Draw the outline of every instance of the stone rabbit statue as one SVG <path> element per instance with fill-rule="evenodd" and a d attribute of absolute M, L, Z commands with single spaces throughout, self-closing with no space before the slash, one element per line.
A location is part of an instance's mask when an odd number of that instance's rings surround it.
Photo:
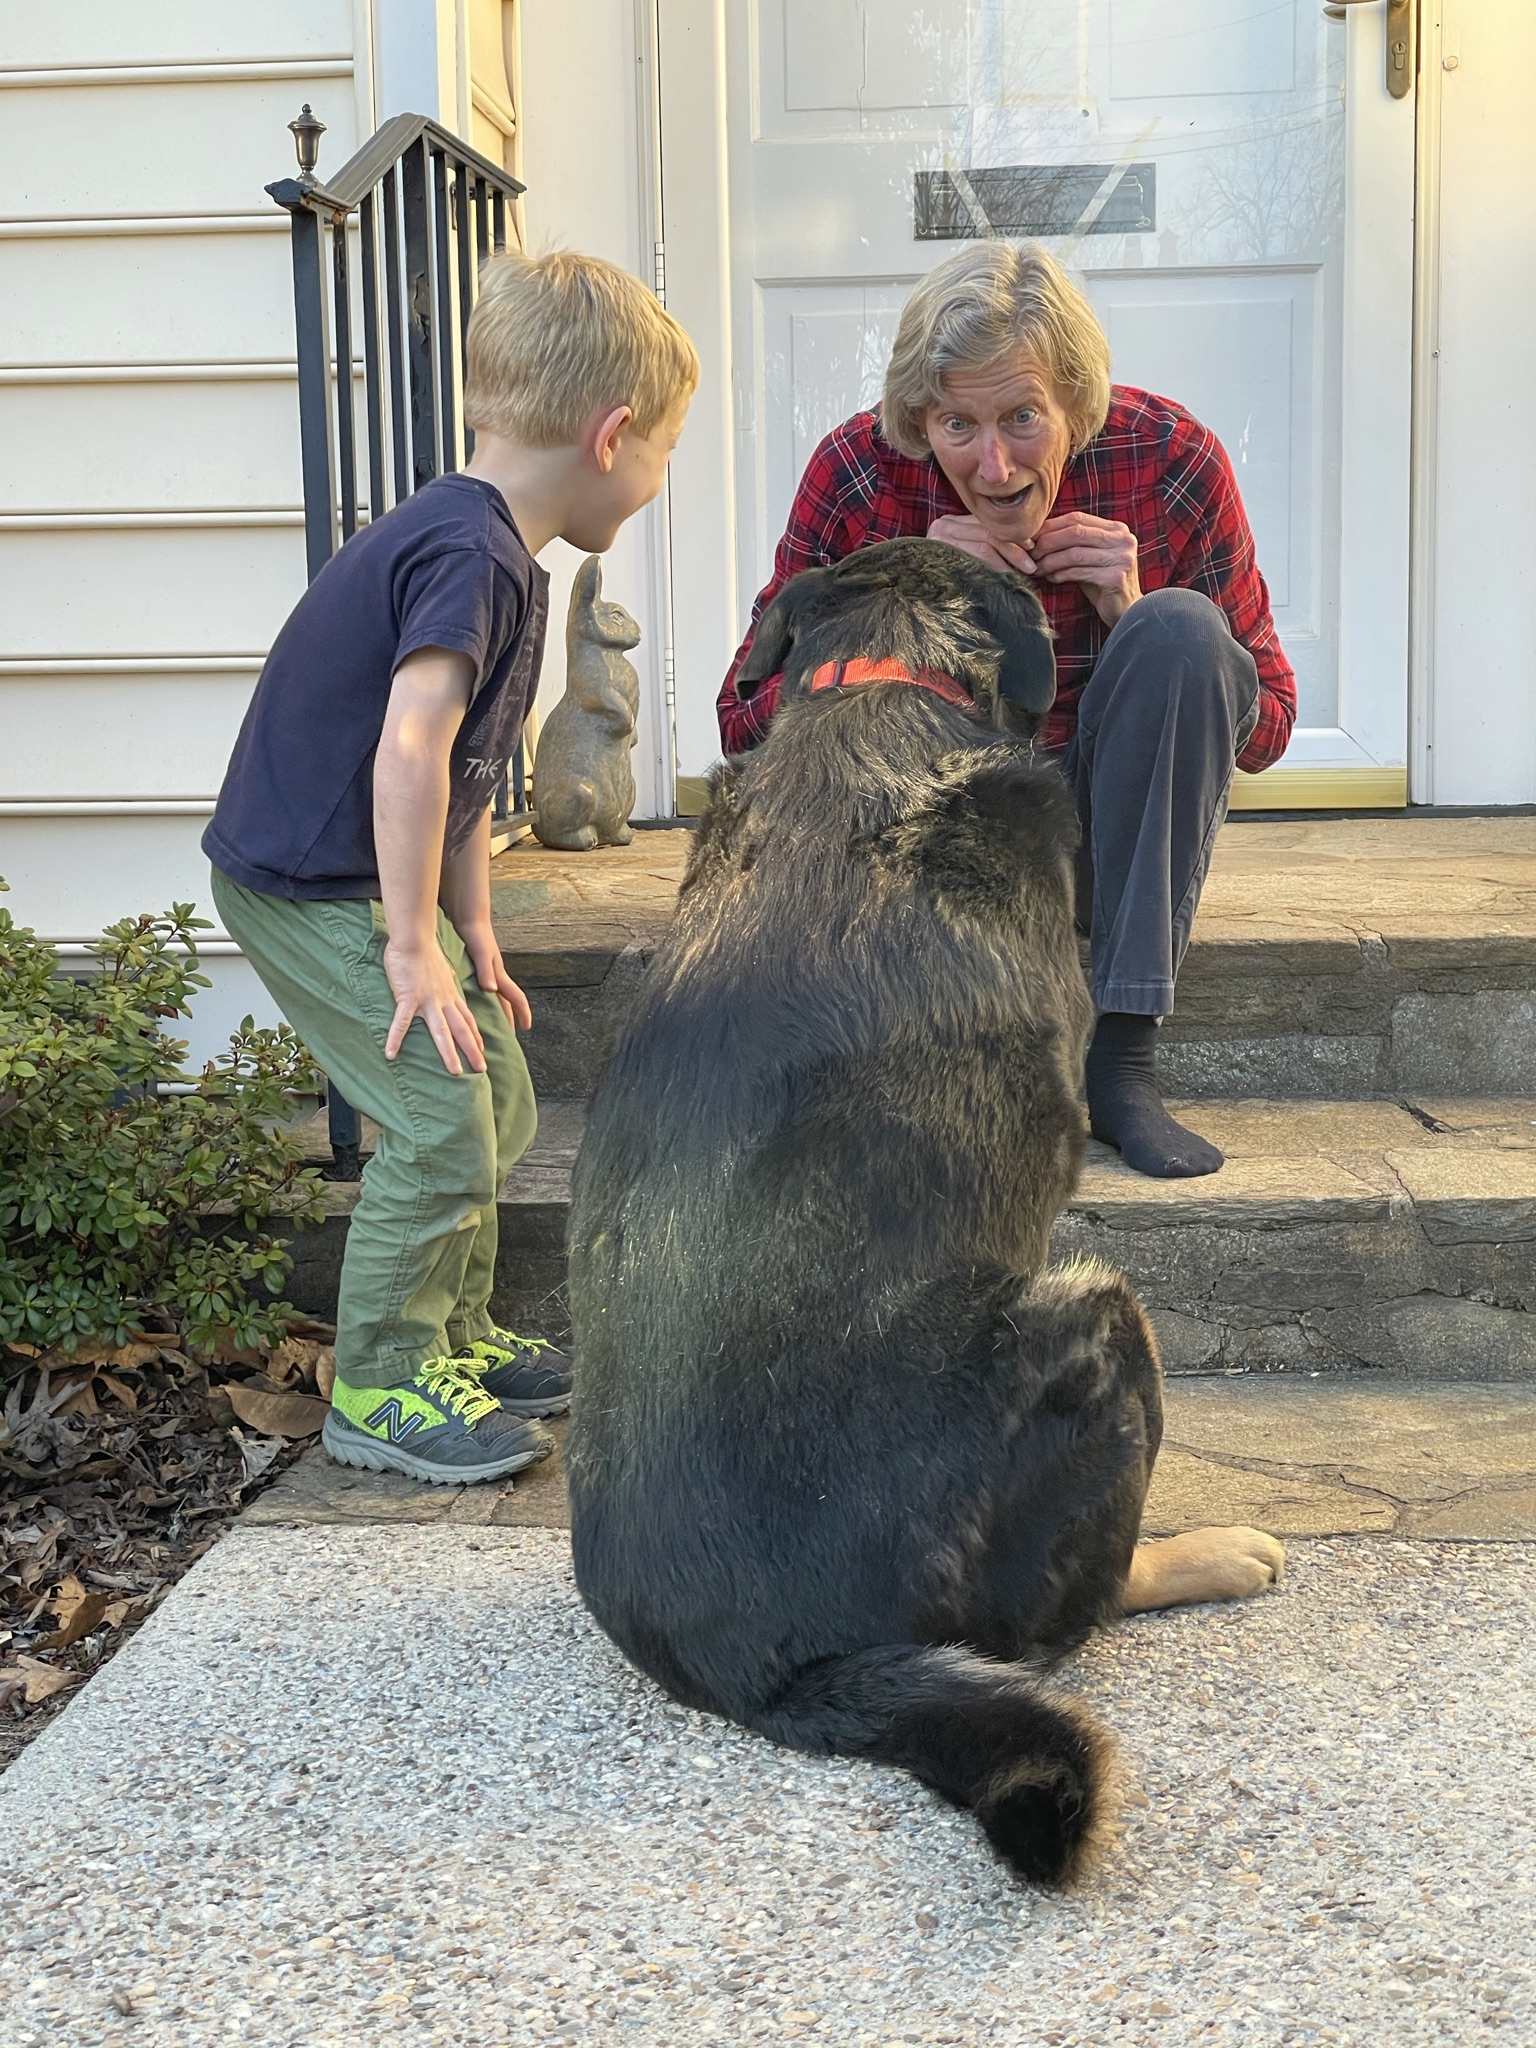
<path fill-rule="evenodd" d="M 559 850 L 584 851 L 601 844 L 627 845 L 633 836 L 628 824 L 636 793 L 629 752 L 635 745 L 640 680 L 623 652 L 639 643 L 640 629 L 620 604 L 601 601 L 601 559 L 595 553 L 584 560 L 574 580 L 567 622 L 567 687 L 542 728 L 534 762 L 535 832 L 542 845 Z"/>

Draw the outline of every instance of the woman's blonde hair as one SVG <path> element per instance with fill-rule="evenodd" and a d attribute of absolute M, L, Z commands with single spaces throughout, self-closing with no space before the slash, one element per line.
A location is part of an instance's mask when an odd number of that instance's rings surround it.
<path fill-rule="evenodd" d="M 885 438 L 902 453 L 920 459 L 931 453 L 925 424 L 928 408 L 945 403 L 944 379 L 954 371 L 988 367 L 1022 344 L 1058 389 L 1067 413 L 1074 455 L 1103 427 L 1110 399 L 1110 355 L 1104 330 L 1083 292 L 1042 247 L 988 239 L 966 246 L 919 281 L 904 306 L 885 381 L 882 425 Z"/>
<path fill-rule="evenodd" d="M 492 258 L 482 268 L 479 297 L 468 325 L 464 409 L 466 424 L 537 448 L 574 443 L 592 413 L 628 405 L 637 432 L 646 438 L 697 383 L 700 363 L 687 333 L 636 276 L 600 259 L 565 250 L 534 257 L 512 254 Z"/>

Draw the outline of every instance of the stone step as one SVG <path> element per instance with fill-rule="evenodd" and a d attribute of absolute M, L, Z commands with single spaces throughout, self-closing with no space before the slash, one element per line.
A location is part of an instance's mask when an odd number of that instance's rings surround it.
<path fill-rule="evenodd" d="M 1223 828 L 1161 1047 L 1166 1085 L 1183 1097 L 1389 1098 L 1417 1093 L 1536 1095 L 1536 818 L 1268 820 L 1248 814 Z M 670 917 L 691 838 L 678 829 L 639 832 L 630 846 L 569 856 L 524 843 L 499 857 L 493 867 L 492 906 L 509 971 L 528 989 L 536 1017 L 526 1048 L 540 1097 L 589 1098 L 651 947 Z"/>
<path fill-rule="evenodd" d="M 1091 1253 L 1127 1274 L 1152 1312 L 1169 1374 L 1352 1372 L 1373 1367 L 1441 1381 L 1536 1381 L 1536 1099 L 1434 1097 L 1409 1102 L 1201 1101 L 1177 1105 L 1191 1125 L 1227 1151 L 1228 1165 L 1206 1180 L 1159 1182 L 1131 1173 L 1109 1149 L 1092 1143 L 1082 1182 L 1052 1234 L 1055 1257 Z M 544 1104 L 539 1136 L 501 1192 L 497 1310 L 511 1326 L 554 1337 L 566 1330 L 563 1245 L 571 1171 L 586 1116 L 580 1101 Z M 291 1297 L 310 1314 L 332 1315 L 348 1213 L 358 1190 L 336 1184 L 327 1223 L 298 1239 Z"/>
<path fill-rule="evenodd" d="M 1221 1173 L 1201 1180 L 1157 1183 L 1129 1171 L 1114 1153 L 1094 1144 L 1079 1188 L 1052 1235 L 1056 1255 L 1093 1254 L 1127 1274 L 1151 1311 L 1169 1372 L 1394 1370 L 1441 1380 L 1536 1379 L 1536 1100 L 1426 1097 L 1406 1101 L 1196 1101 L 1177 1105 L 1184 1120 L 1227 1152 Z"/>
<path fill-rule="evenodd" d="M 1250 1524 L 1284 1537 L 1363 1535 L 1508 1542 L 1536 1537 L 1536 1386 L 1412 1382 L 1377 1374 L 1366 1380 L 1182 1378 L 1171 1381 L 1165 1398 L 1165 1431 L 1142 1526 L 1153 1537 L 1203 1525 Z M 500 1486 L 438 1487 L 340 1466 L 313 1447 L 245 1511 L 241 1526 L 432 1523 L 454 1526 L 568 1527 L 563 1421 L 553 1424 L 556 1455 Z"/>

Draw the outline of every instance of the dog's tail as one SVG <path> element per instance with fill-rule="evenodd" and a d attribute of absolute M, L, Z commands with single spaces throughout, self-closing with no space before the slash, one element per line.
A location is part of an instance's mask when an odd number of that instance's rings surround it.
<path fill-rule="evenodd" d="M 1046 1692 L 1023 1666 L 997 1662 L 958 1648 L 890 1644 L 820 1661 L 803 1669 L 766 1710 L 747 1718 L 751 1726 L 784 1746 L 813 1753 L 855 1756 L 901 1766 L 955 1804 L 972 1810 L 991 1842 L 1021 1876 L 1035 1883 L 1066 1886 L 1083 1875 L 1110 1829 L 1114 1756 L 1108 1736 L 1087 1713 Z"/>

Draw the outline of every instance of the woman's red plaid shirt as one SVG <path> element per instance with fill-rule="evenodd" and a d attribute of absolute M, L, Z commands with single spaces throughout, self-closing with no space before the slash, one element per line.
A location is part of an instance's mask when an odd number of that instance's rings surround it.
<path fill-rule="evenodd" d="M 1175 403 L 1134 388 L 1115 386 L 1105 427 L 1065 469 L 1052 516 L 1077 511 L 1128 525 L 1137 536 L 1139 578 L 1144 592 L 1171 586 L 1198 590 L 1223 609 L 1234 637 L 1254 655 L 1260 685 L 1259 720 L 1237 763 L 1246 771 L 1264 770 L 1283 754 L 1296 716 L 1295 676 L 1279 644 L 1251 533 L 1229 460 L 1215 437 Z M 835 562 L 867 544 L 924 534 L 936 518 L 966 510 L 933 458 L 915 462 L 892 448 L 878 432 L 878 409 L 857 414 L 825 438 L 808 463 L 775 557 L 772 579 L 753 604 L 753 628 L 766 604 L 796 573 Z M 1043 745 L 1062 749 L 1075 730 L 1077 702 L 1109 631 L 1079 586 L 1041 582 L 1038 592 L 1055 635 L 1058 693 L 1041 735 Z M 779 694 L 777 677 L 760 686 L 748 702 L 739 698 L 734 680 L 752 638 L 749 631 L 717 699 L 722 744 L 728 754 L 741 754 L 764 738 Z"/>

